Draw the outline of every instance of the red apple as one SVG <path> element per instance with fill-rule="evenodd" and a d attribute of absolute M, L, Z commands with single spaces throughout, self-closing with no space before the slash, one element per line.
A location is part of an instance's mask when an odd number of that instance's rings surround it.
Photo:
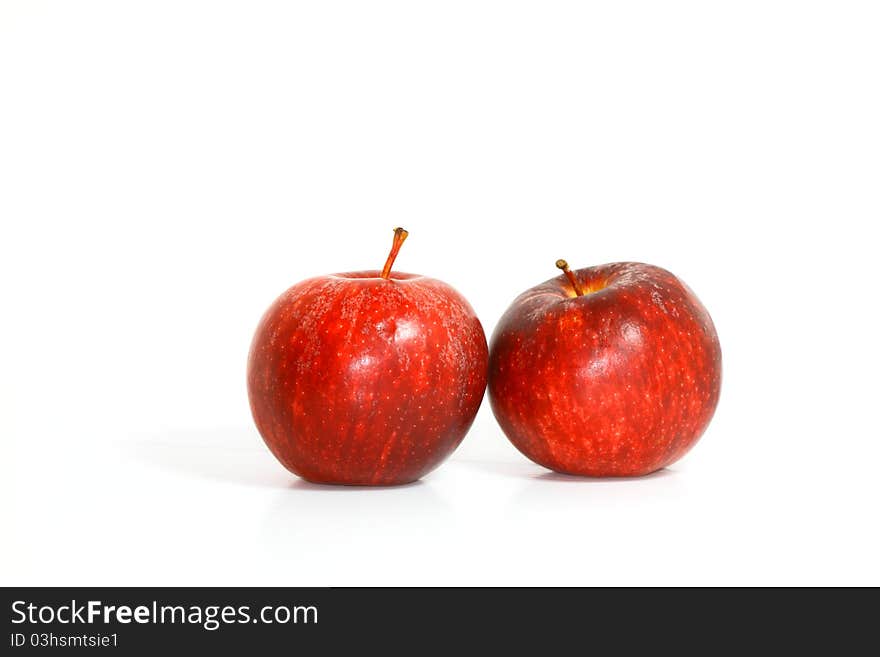
<path fill-rule="evenodd" d="M 489 394 L 493 411 L 506 436 L 523 454 L 540 465 L 562 473 L 593 476 L 636 476 L 650 473 L 677 461 L 696 443 L 708 425 L 719 399 L 721 376 L 721 350 L 710 315 L 686 285 L 665 269 L 641 263 L 615 263 L 571 271 L 562 259 L 556 264 L 565 273 L 522 293 L 506 311 L 492 337 L 490 353 Z"/>
<path fill-rule="evenodd" d="M 363 271 L 322 276 L 302 281 L 282 294 L 262 317 L 251 346 L 247 374 L 250 405 L 257 428 L 274 456 L 292 472 L 312 482 L 360 485 L 392 485 L 412 482 L 434 469 L 458 446 L 473 422 L 486 387 L 488 351 L 483 328 L 468 302 L 449 285 L 429 277 L 390 271 L 407 232 L 398 227 L 390 255 L 382 271 Z"/>

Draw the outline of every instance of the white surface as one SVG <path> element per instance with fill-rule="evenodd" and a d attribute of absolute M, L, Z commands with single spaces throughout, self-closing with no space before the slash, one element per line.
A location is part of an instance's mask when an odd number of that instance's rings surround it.
<path fill-rule="evenodd" d="M 876 228 L 880 205 L 880 8 L 872 2 L 609 3 L 491 2 L 6 2 L 0 4 L 0 357 L 0 419 L 4 537 L 0 544 L 0 583 L 124 585 L 593 584 L 879 584 L 877 393 L 878 339 Z M 694 288 L 715 318 L 724 351 L 725 377 L 717 417 L 696 449 L 666 473 L 640 480 L 604 481 L 564 479 L 528 462 L 506 442 L 485 403 L 474 428 L 452 460 L 418 485 L 380 490 L 319 488 L 302 483 L 275 463 L 251 424 L 243 381 L 251 332 L 264 308 L 288 285 L 313 274 L 381 266 L 396 224 L 411 230 L 398 267 L 448 280 L 470 299 L 488 331 L 518 292 L 554 275 L 559 256 L 578 266 L 630 258 L 671 268 Z"/>

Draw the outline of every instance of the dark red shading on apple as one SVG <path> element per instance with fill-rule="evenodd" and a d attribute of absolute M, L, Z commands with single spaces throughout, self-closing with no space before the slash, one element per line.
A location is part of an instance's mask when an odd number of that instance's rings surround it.
<path fill-rule="evenodd" d="M 505 434 L 522 453 L 537 463 L 561 473 L 594 476 L 636 476 L 650 473 L 677 461 L 697 442 L 711 420 L 719 398 L 721 378 L 721 349 L 711 317 L 693 293 L 676 276 L 661 268 L 639 263 L 616 263 L 572 271 L 562 259 L 556 264 L 564 273 L 521 294 L 503 315 L 491 339 L 489 393 L 492 409 Z"/>
<path fill-rule="evenodd" d="M 415 481 L 439 465 L 461 442 L 473 421 L 485 392 L 488 354 L 486 340 L 481 324 L 467 301 L 449 285 L 428 277 L 390 271 L 407 232 L 398 227 L 390 255 L 382 271 L 363 271 L 310 278 L 291 287 L 274 302 L 259 324 L 250 349 L 247 378 L 251 410 L 258 429 L 273 454 L 292 472 L 312 482 L 359 485 L 395 485 Z"/>

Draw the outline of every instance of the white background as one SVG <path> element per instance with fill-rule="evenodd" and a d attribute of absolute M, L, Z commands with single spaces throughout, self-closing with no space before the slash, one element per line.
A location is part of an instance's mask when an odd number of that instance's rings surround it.
<path fill-rule="evenodd" d="M 0 3 L 0 412 L 2 504 L 2 585 L 720 584 L 880 584 L 878 395 L 877 226 L 880 208 L 880 10 L 874 2 L 236 2 L 5 2 Z M 263 309 L 286 287 L 309 275 L 381 266 L 397 224 L 410 229 L 398 269 L 443 278 L 469 297 L 489 334 L 508 303 L 522 290 L 555 275 L 554 261 L 562 256 L 576 267 L 631 258 L 668 267 L 694 288 L 715 319 L 724 352 L 724 383 L 717 415 L 697 448 L 666 472 L 639 480 L 582 480 L 551 474 L 524 459 L 502 436 L 485 402 L 473 429 L 450 461 L 419 484 L 394 490 L 309 486 L 286 472 L 265 449 L 250 419 L 243 376 L 250 338 Z"/>

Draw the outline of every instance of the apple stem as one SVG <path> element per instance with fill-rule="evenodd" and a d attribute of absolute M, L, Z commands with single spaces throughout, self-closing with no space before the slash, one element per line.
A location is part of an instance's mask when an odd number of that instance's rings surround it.
<path fill-rule="evenodd" d="M 392 247 L 380 275 L 383 279 L 389 279 L 393 264 L 403 243 L 408 235 L 408 231 L 400 227 L 394 228 L 394 237 Z"/>
<path fill-rule="evenodd" d="M 562 259 L 556 260 L 556 267 L 562 270 L 572 286 L 577 296 L 583 296 L 584 292 L 574 273 L 570 269 L 568 263 Z"/>

